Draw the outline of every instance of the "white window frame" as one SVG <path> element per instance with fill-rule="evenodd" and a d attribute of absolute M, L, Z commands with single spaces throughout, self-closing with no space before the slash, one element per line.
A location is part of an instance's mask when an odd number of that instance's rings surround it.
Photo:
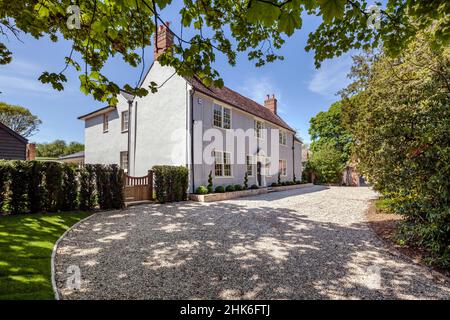
<path fill-rule="evenodd" d="M 128 172 L 129 163 L 128 152 L 129 151 L 121 151 L 120 154 L 120 168 L 124 170 L 124 172 Z M 122 161 L 124 160 L 123 158 L 124 154 L 126 157 L 126 161 Z M 126 162 L 126 166 L 124 165 Z"/>
<path fill-rule="evenodd" d="M 271 170 L 270 171 L 271 167 L 271 158 L 269 157 L 265 157 L 264 160 L 264 175 L 267 177 L 271 177 L 272 175 L 270 174 Z"/>
<path fill-rule="evenodd" d="M 287 132 L 285 130 L 281 130 L 280 128 L 279 133 L 279 144 L 283 146 L 287 146 Z"/>
<path fill-rule="evenodd" d="M 232 127 L 232 109 L 224 106 L 215 102 L 213 104 L 213 126 L 219 128 L 227 130 L 230 130 Z M 215 111 L 216 107 L 219 107 L 220 109 L 220 125 L 217 125 L 215 120 Z M 225 116 L 225 111 L 226 109 L 229 113 L 229 117 L 230 119 L 229 124 L 229 128 L 225 128 L 224 122 Z"/>
<path fill-rule="evenodd" d="M 265 122 L 261 120 L 257 119 L 254 119 L 254 129 L 255 133 L 254 134 L 256 138 L 260 140 L 264 140 L 265 138 Z M 262 124 L 261 125 L 261 126 L 258 130 L 258 123 Z M 260 133 L 258 137 L 258 132 L 260 129 Z"/>
<path fill-rule="evenodd" d="M 126 111 L 121 112 L 121 132 L 123 133 L 128 131 L 129 129 L 129 114 L 128 110 Z M 126 123 L 125 120 L 125 114 L 126 116 Z M 126 129 L 125 126 L 125 122 L 126 124 Z"/>
<path fill-rule="evenodd" d="M 255 162 L 256 158 L 256 157 L 252 155 L 247 155 L 246 158 L 246 164 L 245 171 L 248 175 L 248 177 L 254 177 L 255 171 L 256 160 Z M 249 170 L 248 170 L 251 165 L 251 174 L 248 174 Z"/>
<path fill-rule="evenodd" d="M 279 159 L 279 170 L 280 176 L 285 177 L 287 176 L 287 160 L 283 159 Z"/>
<path fill-rule="evenodd" d="M 103 133 L 105 133 L 109 131 L 109 115 L 110 114 L 106 113 L 104 114 L 103 115 Z"/>
<path fill-rule="evenodd" d="M 233 166 L 231 162 L 231 154 L 232 153 L 219 150 L 214 150 L 214 171 L 215 177 L 220 178 L 233 178 Z M 225 175 L 225 165 L 230 165 L 230 175 Z M 221 165 L 221 174 L 217 175 L 216 169 L 216 165 Z M 220 157 L 217 157 L 217 154 L 220 154 Z M 218 164 L 217 162 L 218 158 L 220 162 Z M 227 159 L 226 155 L 230 155 Z M 230 162 L 227 164 L 227 160 Z"/>

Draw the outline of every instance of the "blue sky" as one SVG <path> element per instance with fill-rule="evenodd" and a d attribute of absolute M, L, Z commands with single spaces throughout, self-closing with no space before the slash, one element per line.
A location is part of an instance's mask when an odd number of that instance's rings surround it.
<path fill-rule="evenodd" d="M 303 28 L 287 39 L 285 45 L 278 53 L 285 56 L 284 61 L 277 61 L 258 68 L 248 60 L 245 53 L 240 54 L 234 67 L 227 64 L 225 59 L 219 56 L 215 66 L 220 72 L 227 86 L 263 104 L 265 95 L 275 93 L 279 103 L 279 114 L 293 127 L 298 130 L 300 137 L 306 142 L 310 141 L 308 133 L 309 119 L 320 111 L 325 110 L 339 98 L 334 94 L 349 82 L 346 76 L 350 69 L 351 59 L 349 54 L 324 62 L 318 71 L 314 66 L 313 53 L 304 50 L 309 32 L 313 31 L 320 22 L 319 18 L 306 16 L 303 21 Z M 38 40 L 26 35 L 21 35 L 22 43 L 12 37 L 5 43 L 13 53 L 13 62 L 5 66 L 0 66 L 0 101 L 27 107 L 43 121 L 39 132 L 30 138 L 31 141 L 46 142 L 57 139 L 84 142 L 83 122 L 76 119 L 80 115 L 85 114 L 105 105 L 80 92 L 79 87 L 78 75 L 70 69 L 66 74 L 68 81 L 65 90 L 61 92 L 53 90 L 50 86 L 40 83 L 37 79 L 42 71 L 59 72 L 64 66 L 64 57 L 70 53 L 71 42 L 64 40 L 54 43 L 45 38 Z M 122 61 L 119 56 L 110 60 L 105 67 L 106 74 L 114 81 L 121 85 L 126 83 L 135 84 L 141 72 L 141 68 L 133 68 Z M 162 12 L 163 19 L 171 22 L 177 31 L 178 8 L 171 8 Z M 150 47 L 145 49 L 146 65 L 149 66 L 153 58 L 153 49 Z"/>

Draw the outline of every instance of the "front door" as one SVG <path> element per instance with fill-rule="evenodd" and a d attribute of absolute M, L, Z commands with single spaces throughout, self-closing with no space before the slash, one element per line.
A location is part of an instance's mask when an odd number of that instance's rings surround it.
<path fill-rule="evenodd" d="M 261 186 L 262 184 L 262 180 L 261 173 L 262 163 L 258 161 L 257 164 L 257 180 L 258 186 Z"/>

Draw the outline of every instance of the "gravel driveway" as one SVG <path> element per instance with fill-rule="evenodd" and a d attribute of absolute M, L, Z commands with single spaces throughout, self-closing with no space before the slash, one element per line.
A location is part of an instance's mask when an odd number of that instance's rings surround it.
<path fill-rule="evenodd" d="M 273 193 L 252 197 L 207 204 L 188 202 L 173 204 L 140 206 L 121 211 L 98 213 L 67 233 L 59 245 L 55 259 L 56 281 L 62 299 L 415 299 L 450 299 L 450 285 L 433 277 L 428 269 L 414 264 L 402 256 L 388 251 L 367 226 L 364 213 L 369 200 L 377 195 L 368 188 L 325 187 L 315 186 L 310 188 Z M 67 268 L 71 265 L 79 266 L 81 274 L 81 290 L 67 289 Z"/>

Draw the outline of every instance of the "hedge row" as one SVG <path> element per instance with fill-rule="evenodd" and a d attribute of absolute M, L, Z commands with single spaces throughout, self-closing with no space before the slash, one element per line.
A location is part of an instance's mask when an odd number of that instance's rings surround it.
<path fill-rule="evenodd" d="M 70 164 L 63 164 L 55 162 L 23 161 L 0 161 L 0 213 L 8 212 L 12 214 L 25 213 L 69 211 L 78 209 L 85 210 L 91 210 L 98 206 L 101 209 L 118 209 L 124 207 L 123 196 L 123 174 L 117 165 L 87 165 L 80 169 Z"/>
<path fill-rule="evenodd" d="M 162 165 L 153 167 L 154 177 L 154 184 L 156 200 L 161 203 L 169 202 L 182 201 L 187 199 L 188 182 L 189 176 L 189 172 L 187 168 L 182 166 L 165 166 Z"/>

